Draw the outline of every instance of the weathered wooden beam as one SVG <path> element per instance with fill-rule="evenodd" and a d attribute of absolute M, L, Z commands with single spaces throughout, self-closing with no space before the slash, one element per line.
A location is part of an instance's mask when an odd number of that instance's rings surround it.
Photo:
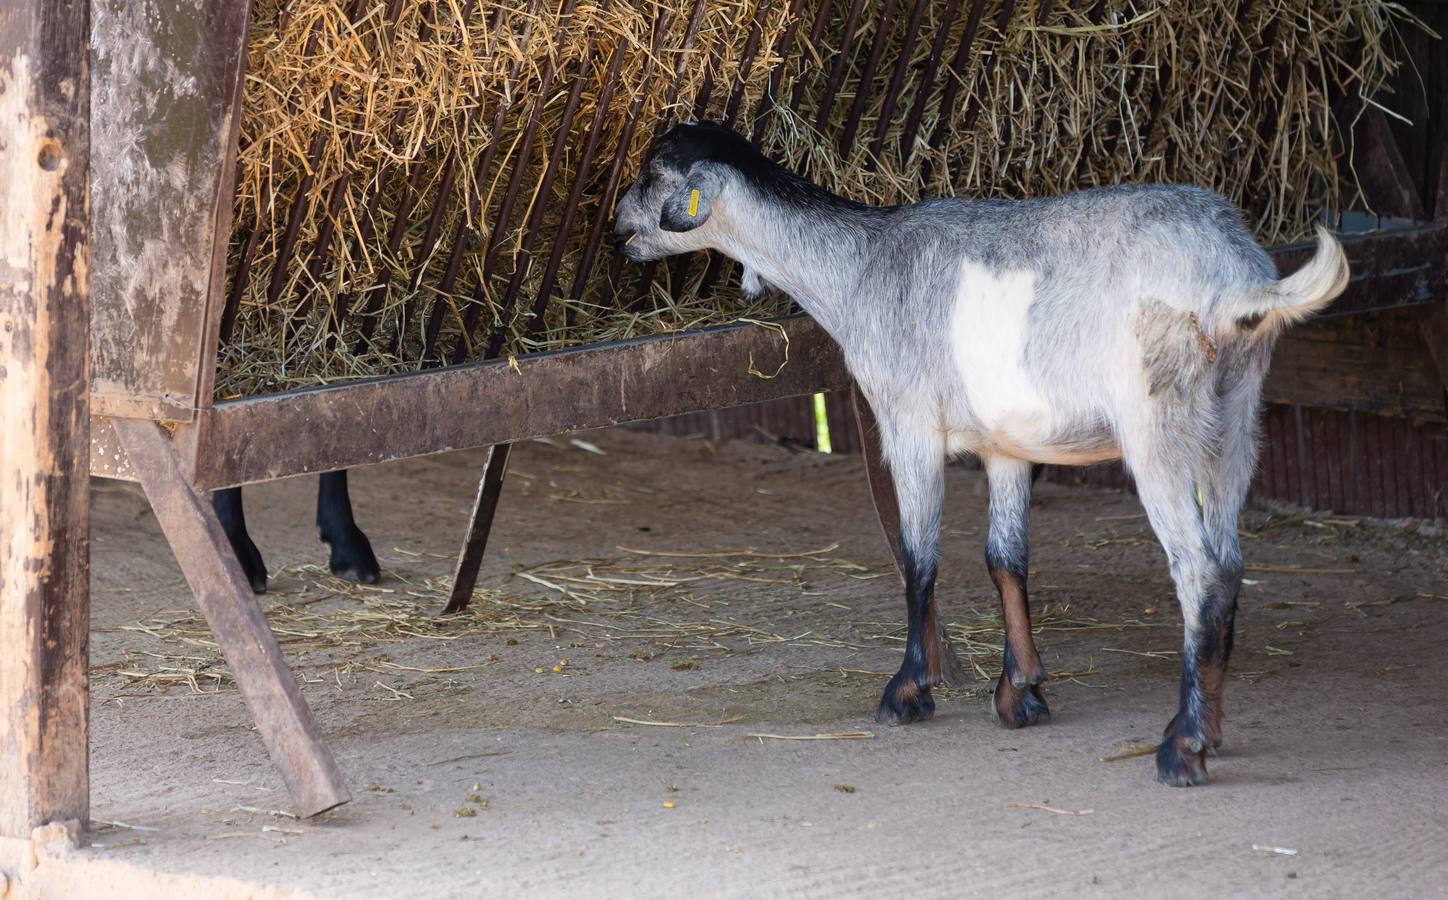
<path fill-rule="evenodd" d="M 219 403 L 176 432 L 198 489 L 205 490 L 578 430 L 845 389 L 850 383 L 837 347 L 813 321 L 798 317 L 781 321 L 780 330 L 741 324 L 487 362 Z M 1350 288 L 1323 314 L 1327 317 L 1426 304 L 1448 293 L 1448 222 L 1417 228 L 1347 236 L 1342 240 L 1353 270 Z M 98 420 L 92 474 L 133 480 L 104 420 Z M 1282 271 L 1292 271 L 1309 259 L 1312 243 L 1275 248 L 1271 253 Z M 777 375 L 770 380 L 748 373 L 752 357 L 756 371 Z"/>
<path fill-rule="evenodd" d="M 503 485 L 512 444 L 498 444 L 490 448 L 477 492 L 455 571 L 449 598 L 442 612 L 444 615 L 459 612 L 468 606 L 474 589 Z"/>
<path fill-rule="evenodd" d="M 5 430 L 0 440 L 0 836 L 29 839 L 33 829 L 48 822 L 80 821 L 88 818 L 88 726 L 89 530 L 88 505 L 89 153 L 88 0 L 7 0 L 0 8 L 0 422 Z"/>
<path fill-rule="evenodd" d="M 93 404 L 98 414 L 186 421 L 211 400 L 234 192 L 249 0 L 210 3 L 193 0 L 94 0 L 91 34 L 96 96 L 92 107 L 94 204 Z"/>
<path fill-rule="evenodd" d="M 1376 106 L 1366 105 L 1358 118 L 1354 130 L 1353 168 L 1369 207 L 1376 215 L 1423 221 L 1428 217 L 1412 174 L 1384 113 Z"/>
<path fill-rule="evenodd" d="M 1448 293 L 1448 223 L 1436 223 L 1422 227 L 1342 236 L 1342 243 L 1350 264 L 1351 274 L 1348 288 L 1319 318 L 1353 314 L 1430 303 Z M 1307 261 L 1316 246 L 1311 242 L 1275 248 L 1271 254 L 1282 273 L 1294 271 Z"/>
<path fill-rule="evenodd" d="M 778 328 L 747 324 L 487 362 L 219 404 L 204 412 L 197 425 L 210 427 L 178 429 L 178 435 L 199 437 L 193 485 L 203 490 L 459 449 L 492 445 L 542 436 L 848 387 L 839 348 L 816 323 L 801 317 L 783 321 Z"/>
<path fill-rule="evenodd" d="M 302 817 L 315 815 L 351 799 L 336 763 L 322 741 L 308 706 L 210 504 L 187 484 L 173 442 L 156 423 L 115 418 L 113 426 L 192 591 L 215 636 L 261 736 Z"/>
<path fill-rule="evenodd" d="M 1434 308 L 1430 305 L 1407 310 L 1391 310 L 1355 316 L 1343 316 L 1308 322 L 1287 329 L 1276 344 L 1263 395 L 1268 402 L 1403 417 L 1419 422 L 1445 422 L 1443 384 L 1429 354 L 1421 344 L 1423 314 Z"/>

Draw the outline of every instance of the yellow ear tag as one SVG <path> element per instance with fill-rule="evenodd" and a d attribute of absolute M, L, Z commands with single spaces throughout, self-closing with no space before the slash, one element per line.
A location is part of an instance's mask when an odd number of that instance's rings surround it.
<path fill-rule="evenodd" d="M 700 197 L 700 191 L 697 189 L 691 189 L 688 211 L 691 217 L 697 217 Z"/>
<path fill-rule="evenodd" d="M 1199 507 L 1204 508 L 1204 498 L 1200 486 L 1196 486 L 1196 500 Z"/>

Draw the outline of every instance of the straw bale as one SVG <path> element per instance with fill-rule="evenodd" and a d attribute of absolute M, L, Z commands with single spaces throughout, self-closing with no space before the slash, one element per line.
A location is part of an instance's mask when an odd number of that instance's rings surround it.
<path fill-rule="evenodd" d="M 865 202 L 896 203 L 930 195 L 1025 197 L 1118 182 L 1186 181 L 1217 189 L 1241 204 L 1262 241 L 1291 241 L 1361 198 L 1344 159 L 1351 125 L 1336 98 L 1378 97 L 1399 64 L 1398 28 L 1415 26 L 1398 5 L 1380 0 L 1202 0 L 1191 2 L 1012 3 L 1002 32 L 1003 0 L 985 0 L 960 72 L 951 66 L 971 21 L 972 3 L 926 2 L 913 44 L 905 46 L 913 4 L 864 0 L 854 34 L 844 34 L 852 3 L 821 0 L 649 0 L 528 0 L 257 0 L 253 8 L 230 267 L 231 308 L 225 320 L 217 393 L 221 399 L 480 359 L 783 315 L 792 309 L 787 297 L 744 300 L 731 267 L 704 258 L 646 268 L 614 257 L 608 212 L 662 126 L 701 113 L 760 134 L 765 151 L 837 192 Z M 936 77 L 927 84 L 931 46 L 946 31 Z M 860 112 L 848 153 L 840 146 L 855 108 Z M 918 129 L 904 133 L 923 92 Z M 840 83 L 830 92 L 830 74 L 843 55 Z M 579 191 L 577 212 L 563 221 L 573 191 Z M 593 159 L 583 164 L 597 122 Z M 898 69 L 901 90 L 886 98 Z"/>

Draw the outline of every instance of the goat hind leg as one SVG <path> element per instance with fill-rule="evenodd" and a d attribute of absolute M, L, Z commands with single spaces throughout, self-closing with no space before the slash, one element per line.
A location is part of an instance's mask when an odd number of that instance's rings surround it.
<path fill-rule="evenodd" d="M 1215 554 L 1195 493 L 1206 471 L 1198 455 L 1180 447 L 1175 453 L 1126 454 L 1134 474 L 1139 494 L 1153 528 L 1166 553 L 1184 619 L 1183 659 L 1178 711 L 1168 725 L 1157 751 L 1157 781 L 1173 786 L 1199 785 L 1207 781 L 1206 756 L 1219 737 L 1226 662 L 1232 642 L 1236 602 L 1235 585 Z"/>
<path fill-rule="evenodd" d="M 1254 349 L 1254 356 L 1246 360 L 1241 375 L 1222 393 L 1219 405 L 1220 447 L 1204 461 L 1206 476 L 1200 487 L 1203 502 L 1202 515 L 1212 550 L 1221 568 L 1224 594 L 1220 602 L 1221 614 L 1218 626 L 1222 632 L 1221 665 L 1225 669 L 1233 647 L 1235 612 L 1244 569 L 1238 535 L 1239 515 L 1247 494 L 1257 457 L 1260 393 L 1266 365 L 1266 354 Z M 1213 717 L 1206 728 L 1210 735 L 1209 754 L 1221 747 L 1223 707 L 1220 696 L 1211 709 Z"/>
<path fill-rule="evenodd" d="M 990 495 L 989 530 L 986 548 L 987 567 L 1001 599 L 1004 628 L 1003 669 L 993 696 L 993 709 L 996 721 L 1005 728 L 1020 728 L 1049 720 L 1050 712 L 1039 686 L 1048 677 L 1033 641 L 1027 588 L 1029 504 L 1034 472 L 1030 463 L 1007 457 L 990 457 L 985 460 Z"/>
<path fill-rule="evenodd" d="M 365 584 L 374 584 L 380 579 L 380 568 L 368 539 L 355 523 L 348 489 L 346 469 L 322 474 L 319 479 L 316 522 L 320 539 L 329 546 L 329 570 L 337 576 Z"/>
<path fill-rule="evenodd" d="M 242 498 L 242 488 L 234 487 L 215 491 L 211 496 L 213 510 L 254 593 L 262 594 L 267 592 L 268 575 L 263 558 L 249 535 L 245 519 Z"/>

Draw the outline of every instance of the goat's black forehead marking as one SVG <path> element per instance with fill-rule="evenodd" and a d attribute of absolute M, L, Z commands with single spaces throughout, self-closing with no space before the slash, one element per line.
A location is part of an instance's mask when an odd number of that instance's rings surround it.
<path fill-rule="evenodd" d="M 684 167 L 700 161 L 709 161 L 727 164 L 747 173 L 773 164 L 741 135 L 729 128 L 715 123 L 679 123 L 655 141 L 651 154 L 654 159 Z"/>
<path fill-rule="evenodd" d="M 677 124 L 655 141 L 650 160 L 684 170 L 696 162 L 706 161 L 727 165 L 739 172 L 748 183 L 777 200 L 805 209 L 845 209 L 870 214 L 887 214 L 891 207 L 870 207 L 836 196 L 769 159 L 739 133 L 725 126 L 708 122 Z"/>

